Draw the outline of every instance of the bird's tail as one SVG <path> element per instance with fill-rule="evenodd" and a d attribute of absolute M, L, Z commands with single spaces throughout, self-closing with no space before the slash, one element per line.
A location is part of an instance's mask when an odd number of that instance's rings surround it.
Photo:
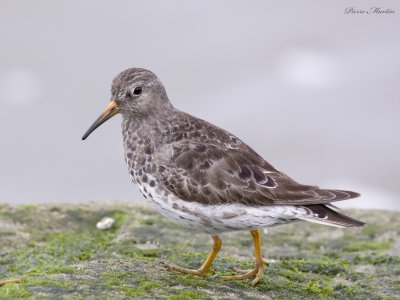
<path fill-rule="evenodd" d="M 331 208 L 324 204 L 317 204 L 315 205 L 307 205 L 303 206 L 310 212 L 307 214 L 302 216 L 298 216 L 300 219 L 311 222 L 327 225 L 343 228 L 348 227 L 360 227 L 365 225 L 365 223 L 340 213 L 338 211 Z M 336 209 L 336 207 L 330 206 Z"/>

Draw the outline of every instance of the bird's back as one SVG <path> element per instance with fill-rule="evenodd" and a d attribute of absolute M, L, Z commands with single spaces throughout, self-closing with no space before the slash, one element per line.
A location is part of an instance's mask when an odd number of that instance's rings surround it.
<path fill-rule="evenodd" d="M 360 195 L 354 192 L 328 189 L 321 189 L 315 186 L 299 184 L 284 173 L 276 169 L 236 136 L 220 128 L 205 121 L 180 111 L 176 111 L 172 118 L 164 128 L 162 134 L 167 137 L 158 149 L 158 153 L 155 157 L 157 164 L 162 166 L 162 171 L 158 176 L 168 190 L 187 201 L 194 201 L 206 204 L 215 202 L 222 203 L 236 203 L 253 206 L 278 205 L 302 205 L 321 204 L 353 198 Z"/>

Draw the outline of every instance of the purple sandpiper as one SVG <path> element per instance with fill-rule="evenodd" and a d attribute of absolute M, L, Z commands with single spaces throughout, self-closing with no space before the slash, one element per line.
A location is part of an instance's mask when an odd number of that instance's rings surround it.
<path fill-rule="evenodd" d="M 156 75 L 146 69 L 132 68 L 122 72 L 113 79 L 111 91 L 112 98 L 107 108 L 82 137 L 85 140 L 96 128 L 118 113 L 122 114 L 122 128 L 125 158 L 131 177 L 149 203 L 162 214 L 189 227 L 202 230 L 212 235 L 213 247 L 207 258 L 199 269 L 188 269 L 173 265 L 163 264 L 168 270 L 203 276 L 214 272 L 211 266 L 223 243 L 218 234 L 228 231 L 250 230 L 253 239 L 255 258 L 255 267 L 250 270 L 237 270 L 242 274 L 221 277 L 227 280 L 253 278 L 251 285 L 257 284 L 264 274 L 264 261 L 262 257 L 260 241 L 260 228 L 269 227 L 301 220 L 339 227 L 358 227 L 365 224 L 343 214 L 329 203 L 358 197 L 359 193 L 333 189 L 322 189 L 316 186 L 300 184 L 272 166 L 250 147 L 232 134 L 214 125 L 174 108 L 169 100 L 163 85 Z"/>

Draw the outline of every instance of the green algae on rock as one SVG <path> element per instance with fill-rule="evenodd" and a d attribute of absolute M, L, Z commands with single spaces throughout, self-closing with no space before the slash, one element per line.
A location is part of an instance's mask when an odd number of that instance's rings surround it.
<path fill-rule="evenodd" d="M 250 287 L 248 281 L 226 282 L 217 276 L 232 274 L 232 267 L 247 268 L 253 266 L 251 236 L 246 232 L 223 233 L 224 241 L 220 255 L 214 263 L 215 275 L 204 278 L 167 272 L 158 263 L 163 262 L 178 263 L 188 267 L 197 268 L 207 254 L 210 246 L 208 234 L 186 229 L 169 221 L 146 207 L 117 202 L 105 202 L 100 204 L 64 205 L 32 205 L 20 206 L 0 205 L 0 281 L 20 277 L 22 282 L 0 286 L 0 299 L 23 298 L 38 299 L 64 297 L 83 299 L 91 296 L 97 299 L 125 299 L 129 298 L 154 299 L 310 299 L 400 299 L 400 213 L 375 210 L 354 211 L 350 213 L 369 224 L 365 227 L 356 229 L 341 229 L 300 222 L 268 229 L 262 240 L 264 256 L 270 263 L 265 272 L 265 276 L 258 286 Z M 111 217 L 116 221 L 112 228 L 103 231 L 96 228 L 96 223 L 104 217 Z"/>

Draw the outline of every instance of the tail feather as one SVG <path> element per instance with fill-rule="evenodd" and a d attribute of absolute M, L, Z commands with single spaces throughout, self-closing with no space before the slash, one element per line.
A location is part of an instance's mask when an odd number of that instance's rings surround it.
<path fill-rule="evenodd" d="M 360 227 L 365 225 L 365 223 L 340 213 L 337 211 L 332 209 L 326 205 L 322 204 L 315 205 L 307 205 L 303 206 L 309 211 L 309 214 L 299 217 L 300 218 L 307 221 L 316 223 L 338 227 L 344 228 L 345 227 Z"/>

